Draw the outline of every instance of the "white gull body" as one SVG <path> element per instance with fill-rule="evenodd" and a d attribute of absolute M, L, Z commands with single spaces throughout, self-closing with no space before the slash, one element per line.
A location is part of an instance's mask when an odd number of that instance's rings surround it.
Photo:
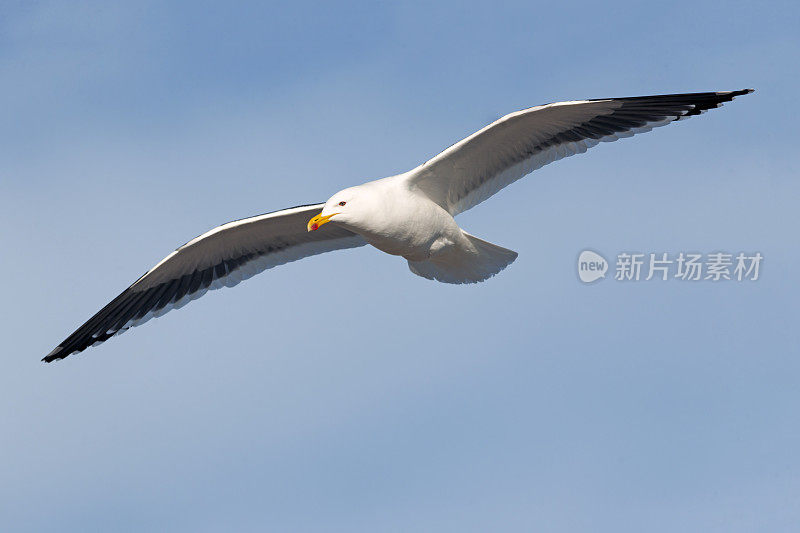
<path fill-rule="evenodd" d="M 369 182 L 340 191 L 328 200 L 319 216 L 311 220 L 326 219 L 363 237 L 365 241 L 381 251 L 406 258 L 412 272 L 423 277 L 449 283 L 473 283 L 482 281 L 497 273 L 516 259 L 517 253 L 476 238 L 461 229 L 451 213 L 429 197 L 416 183 L 416 174 L 412 172 Z"/>
<path fill-rule="evenodd" d="M 48 362 L 61 359 L 184 305 L 212 289 L 230 287 L 266 269 L 320 253 L 370 244 L 385 253 L 405 257 L 413 274 L 447 283 L 476 283 L 499 273 L 516 259 L 517 253 L 477 238 L 460 229 L 453 217 L 485 200 L 514 181 L 551 162 L 584 151 L 602 142 L 609 142 L 705 112 L 752 90 L 681 94 L 559 102 L 530 108 L 505 116 L 450 147 L 409 172 L 344 189 L 324 203 L 300 206 L 223 224 L 186 243 L 159 262 L 70 335 L 43 359 Z"/>

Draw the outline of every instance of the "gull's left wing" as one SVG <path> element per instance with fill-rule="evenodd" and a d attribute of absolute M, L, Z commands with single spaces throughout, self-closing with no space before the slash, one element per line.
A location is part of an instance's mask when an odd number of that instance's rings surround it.
<path fill-rule="evenodd" d="M 696 93 L 562 102 L 538 106 L 507 115 L 450 147 L 406 175 L 410 186 L 420 190 L 454 216 L 476 205 L 525 175 L 553 161 L 585 151 L 601 142 L 613 141 L 716 108 L 737 96 L 751 93 L 752 89 L 735 91 Z"/>
<path fill-rule="evenodd" d="M 365 245 L 364 239 L 358 235 L 335 225 L 327 225 L 317 231 L 307 232 L 307 221 L 322 210 L 325 204 L 314 204 L 279 211 L 224 224 L 190 241 L 173 252 L 146 273 L 79 328 L 42 360 L 48 362 L 64 358 L 150 320 L 202 296 L 210 289 L 234 286 L 243 280 L 272 267 L 320 253 Z"/>

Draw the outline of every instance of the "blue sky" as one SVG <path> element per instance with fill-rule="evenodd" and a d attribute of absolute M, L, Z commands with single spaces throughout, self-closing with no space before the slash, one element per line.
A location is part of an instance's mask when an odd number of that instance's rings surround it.
<path fill-rule="evenodd" d="M 387 531 L 793 531 L 800 518 L 798 303 L 796 100 L 800 13 L 796 3 L 561 3 L 324 3 L 2 2 L 0 8 L 0 274 L 5 281 L 0 412 L 0 510 L 5 529 L 16 531 Z M 345 186 L 407 170 L 505 113 L 554 100 L 749 88 L 757 91 L 716 111 L 547 166 L 457 219 L 472 234 L 520 252 L 518 260 L 499 276 L 476 286 L 448 286 L 413 277 L 402 260 L 365 248 L 319 256 L 267 272 L 231 290 L 217 291 L 176 312 L 55 365 L 38 362 L 65 336 L 175 247 L 221 222 L 326 198 Z M 586 247 L 602 252 L 761 251 L 762 278 L 753 283 L 600 282 L 586 287 L 576 279 L 575 258 Z"/>

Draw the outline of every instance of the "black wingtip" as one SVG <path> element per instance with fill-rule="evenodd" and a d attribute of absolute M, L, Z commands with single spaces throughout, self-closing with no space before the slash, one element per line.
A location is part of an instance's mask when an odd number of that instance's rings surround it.
<path fill-rule="evenodd" d="M 63 346 L 58 346 L 40 361 L 47 363 L 49 363 L 63 358 L 67 355 L 59 355 L 63 350 Z"/>

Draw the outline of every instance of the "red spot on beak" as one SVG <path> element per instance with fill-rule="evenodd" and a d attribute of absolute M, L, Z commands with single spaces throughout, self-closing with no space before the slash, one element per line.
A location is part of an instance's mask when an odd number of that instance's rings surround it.
<path fill-rule="evenodd" d="M 313 223 L 315 224 L 312 224 L 310 229 L 313 231 L 318 229 L 318 227 L 319 227 L 317 223 Z"/>

